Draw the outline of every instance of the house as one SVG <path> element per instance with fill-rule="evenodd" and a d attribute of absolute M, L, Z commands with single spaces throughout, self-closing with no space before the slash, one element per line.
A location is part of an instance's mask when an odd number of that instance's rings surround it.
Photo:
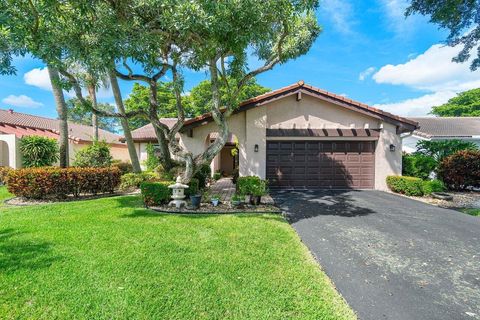
<path fill-rule="evenodd" d="M 59 120 L 15 112 L 11 109 L 8 110 L 0 109 L 0 166 L 8 166 L 14 168 L 20 168 L 22 164 L 21 155 L 19 148 L 19 139 L 23 137 L 33 135 L 59 139 Z M 93 127 L 69 122 L 68 126 L 69 132 L 69 153 L 70 161 L 73 161 L 76 152 L 81 149 L 92 143 L 93 139 Z M 124 161 L 130 161 L 128 150 L 125 143 L 120 142 L 121 136 L 99 128 L 99 139 L 105 141 L 110 145 L 113 158 Z"/>
<path fill-rule="evenodd" d="M 229 170 L 228 163 L 237 163 L 240 175 L 255 175 L 269 180 L 271 187 L 345 188 L 374 189 L 387 190 L 385 179 L 389 175 L 401 175 L 402 140 L 400 135 L 417 130 L 417 123 L 410 119 L 403 118 L 306 84 L 302 81 L 294 84 L 256 97 L 243 102 L 228 120 L 231 135 L 229 142 L 213 162 L 212 167 L 220 171 Z M 179 136 L 182 145 L 195 154 L 200 154 L 217 135 L 218 129 L 210 113 L 187 120 Z M 144 144 L 156 142 L 152 126 L 148 125 L 132 132 L 141 159 L 145 159 Z M 234 143 L 238 150 L 237 161 L 229 151 Z M 171 126 L 175 120 L 169 119 Z"/>
<path fill-rule="evenodd" d="M 446 140 L 457 139 L 472 142 L 480 147 L 480 117 L 418 117 L 409 119 L 418 122 L 419 127 L 412 134 L 406 135 L 403 139 L 403 151 L 410 153 L 417 151 L 416 144 L 422 140 Z"/>

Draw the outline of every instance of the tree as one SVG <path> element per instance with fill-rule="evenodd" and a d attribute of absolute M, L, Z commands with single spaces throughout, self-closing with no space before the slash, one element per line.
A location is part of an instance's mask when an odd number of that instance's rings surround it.
<path fill-rule="evenodd" d="M 197 116 L 209 112 L 212 103 L 211 84 L 210 80 L 204 80 L 192 89 L 188 99 L 191 103 L 192 115 Z M 257 83 L 255 78 L 250 78 L 239 93 L 238 100 L 243 101 L 252 98 L 270 91 L 270 89 L 262 86 Z M 220 88 L 222 105 L 228 104 L 228 88 L 221 86 Z M 229 79 L 229 82 L 236 86 L 235 79 Z"/>
<path fill-rule="evenodd" d="M 480 40 L 480 27 L 479 23 L 480 9 L 478 1 L 472 0 L 411 0 L 410 5 L 406 11 L 406 16 L 412 15 L 416 13 L 424 15 L 430 16 L 430 21 L 439 25 L 443 28 L 448 29 L 450 33 L 447 39 L 447 43 L 451 46 L 462 44 L 463 48 L 457 57 L 453 59 L 456 62 L 465 62 L 471 57 L 471 51 L 476 51 L 476 56 L 472 61 L 470 67 L 472 71 L 476 70 L 480 65 L 480 51 L 477 50 L 477 46 Z"/>
<path fill-rule="evenodd" d="M 56 67 L 49 65 L 48 70 L 49 76 L 56 105 L 57 112 L 59 120 L 59 146 L 60 154 L 59 161 L 60 167 L 65 168 L 69 165 L 68 127 L 67 115 L 68 113 L 66 105 L 62 87 L 60 83 L 60 78 L 58 70 Z"/>
<path fill-rule="evenodd" d="M 463 92 L 452 98 L 446 103 L 442 105 L 433 107 L 431 113 L 437 116 L 444 117 L 476 117 L 480 116 L 480 88 L 478 88 Z"/>
<path fill-rule="evenodd" d="M 434 158 L 437 163 L 441 162 L 444 158 L 449 156 L 459 151 L 464 150 L 479 150 L 475 143 L 460 140 L 456 139 L 451 140 L 422 140 L 417 143 L 416 147 L 417 149 L 416 153 L 420 154 Z"/>
<path fill-rule="evenodd" d="M 92 115 L 93 113 L 91 109 L 86 109 L 84 105 L 76 98 L 73 98 L 66 101 L 68 112 L 68 120 L 71 122 L 90 126 L 92 123 Z M 117 118 L 98 117 L 98 127 L 105 130 L 112 132 L 117 132 L 118 130 L 119 123 Z M 98 103 L 96 108 L 110 112 L 114 112 L 115 107 L 110 104 L 106 103 Z"/>

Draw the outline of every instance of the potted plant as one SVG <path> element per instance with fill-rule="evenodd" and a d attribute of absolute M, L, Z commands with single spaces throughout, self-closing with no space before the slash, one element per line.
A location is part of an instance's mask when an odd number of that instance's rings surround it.
<path fill-rule="evenodd" d="M 242 203 L 242 197 L 240 195 L 236 194 L 234 194 L 231 199 L 231 206 L 234 207 L 239 207 Z"/>
<path fill-rule="evenodd" d="M 220 199 L 218 195 L 213 195 L 211 198 L 211 202 L 214 207 L 217 207 L 220 201 Z"/>

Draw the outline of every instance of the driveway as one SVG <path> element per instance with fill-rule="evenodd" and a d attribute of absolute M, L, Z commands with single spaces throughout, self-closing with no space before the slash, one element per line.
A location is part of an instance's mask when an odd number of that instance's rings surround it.
<path fill-rule="evenodd" d="M 337 288 L 361 319 L 398 319 L 407 320 L 436 319 L 480 319 L 480 218 L 470 216 L 451 210 L 443 209 L 406 198 L 379 191 L 275 191 L 272 197 L 286 213 L 289 220 L 304 242 L 316 257 Z"/>

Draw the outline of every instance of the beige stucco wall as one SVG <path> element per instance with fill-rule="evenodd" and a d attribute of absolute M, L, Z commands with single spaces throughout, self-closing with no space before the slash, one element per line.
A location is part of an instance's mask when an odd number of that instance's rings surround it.
<path fill-rule="evenodd" d="M 21 153 L 19 149 L 20 145 L 19 140 L 14 134 L 0 134 L 0 166 L 8 166 L 15 169 L 21 168 L 22 164 Z"/>
<path fill-rule="evenodd" d="M 237 136 L 239 143 L 239 149 L 240 175 L 255 175 L 265 178 L 266 174 L 266 128 L 298 129 L 307 128 L 317 129 L 328 128 L 362 128 L 379 129 L 383 127 L 376 145 L 375 168 L 375 189 L 386 190 L 386 176 L 391 175 L 401 174 L 401 157 L 402 143 L 395 126 L 380 120 L 304 94 L 298 102 L 295 95 L 283 98 L 232 116 L 229 120 L 230 131 Z M 215 123 L 211 122 L 193 129 L 193 137 L 182 134 L 181 143 L 189 150 L 195 154 L 201 153 L 206 145 L 206 138 L 209 133 L 217 131 Z M 344 140 L 347 138 L 307 138 L 312 139 Z M 391 152 L 389 148 L 390 144 L 395 145 L 397 151 Z M 348 138 L 348 140 L 371 140 L 364 138 Z M 269 138 L 273 140 L 278 139 L 284 140 L 288 138 Z M 254 152 L 255 145 L 258 145 L 258 152 Z M 303 140 L 306 138 L 289 138 L 294 139 Z"/>

